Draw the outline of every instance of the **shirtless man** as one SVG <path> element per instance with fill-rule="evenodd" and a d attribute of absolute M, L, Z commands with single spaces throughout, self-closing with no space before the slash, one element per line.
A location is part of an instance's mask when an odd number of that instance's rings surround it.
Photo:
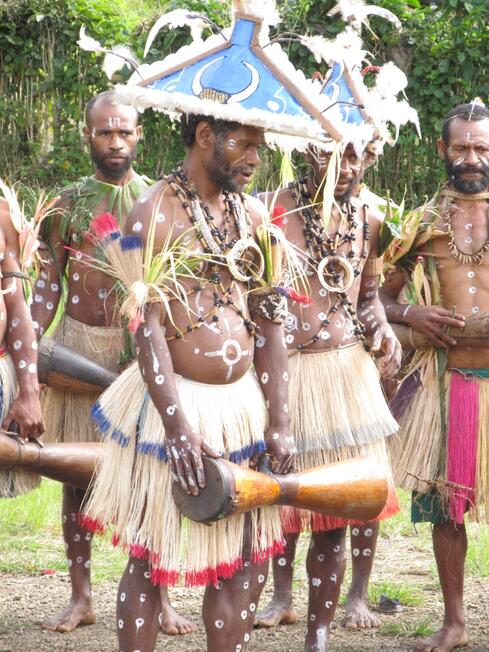
<path fill-rule="evenodd" d="M 371 454 L 388 468 L 385 438 L 397 429 L 380 389 L 378 373 L 360 338 L 365 334 L 373 338 L 372 351 L 382 352 L 381 372 L 390 377 L 397 372 L 400 360 L 400 347 L 387 321 L 377 293 L 381 265 L 376 256 L 377 240 L 382 216 L 363 205 L 353 193 L 362 176 L 367 158 L 357 156 L 352 145 L 347 145 L 341 160 L 340 172 L 334 194 L 340 210 L 335 207 L 326 232 L 322 223 L 322 205 L 315 200 L 327 170 L 328 158 L 310 150 L 311 171 L 306 179 L 292 184 L 277 195 L 269 193 L 266 199 L 285 209 L 284 228 L 287 238 L 309 256 L 310 304 L 291 303 L 285 326 L 289 356 L 291 429 L 299 451 L 297 466 L 301 468 L 347 459 L 358 454 Z M 286 553 L 275 557 L 273 566 L 275 587 L 272 602 L 256 619 L 264 626 L 294 621 L 297 617 L 292 607 L 292 577 L 296 543 L 301 529 L 311 527 L 312 536 L 306 564 L 310 585 L 307 635 L 305 649 L 309 652 L 326 650 L 345 567 L 345 531 L 347 523 L 341 520 L 284 508 L 283 523 L 287 534 Z M 378 522 L 352 527 L 352 553 L 355 560 L 352 587 L 348 596 L 347 621 L 354 620 L 357 626 L 372 626 L 374 617 L 369 613 L 367 590 L 378 531 Z M 387 504 L 378 519 L 387 518 L 399 509 L 392 481 Z M 336 261 L 331 266 L 320 263 L 327 256 Z M 351 283 L 351 287 L 339 292 L 334 289 Z M 325 272 L 322 280 L 318 274 L 322 267 Z"/>
<path fill-rule="evenodd" d="M 39 388 L 37 376 L 37 343 L 32 323 L 24 296 L 22 284 L 23 273 L 20 268 L 19 238 L 11 217 L 9 206 L 5 199 L 0 198 L 0 264 L 2 293 L 0 295 L 0 378 L 2 430 L 12 431 L 16 422 L 21 439 L 37 438 L 43 434 L 44 428 L 39 399 Z M 32 477 L 24 472 L 6 471 L 0 473 L 0 497 L 14 497 L 36 486 L 38 481 L 37 476 Z"/>
<path fill-rule="evenodd" d="M 66 273 L 67 285 L 66 308 L 54 337 L 114 371 L 118 371 L 125 345 L 123 332 L 116 310 L 116 296 L 111 279 L 102 273 L 89 268 L 81 261 L 83 254 L 94 255 L 94 246 L 86 236 L 91 219 L 105 212 L 112 212 L 121 225 L 137 198 L 149 185 L 149 180 L 137 174 L 132 167 L 141 133 L 135 108 L 118 103 L 116 94 L 109 91 L 94 97 L 87 105 L 84 138 L 89 147 L 95 168 L 94 176 L 83 179 L 63 191 L 61 200 L 45 236 L 50 255 L 35 284 L 32 314 L 41 336 L 53 321 L 62 294 L 63 278 Z M 85 492 L 64 484 L 62 513 L 63 531 L 72 587 L 72 596 L 69 606 L 46 623 L 46 628 L 66 633 L 81 625 L 92 624 L 95 619 L 91 604 L 90 571 L 91 534 L 81 529 L 77 518 Z M 43 407 L 50 439 L 60 441 L 98 441 L 100 436 L 89 415 L 95 396 L 88 394 L 65 393 L 47 389 Z M 193 625 L 176 614 L 169 603 L 167 594 L 163 592 L 163 630 L 170 634 L 186 633 L 194 629 Z M 67 246 L 78 251 L 71 258 Z"/>
<path fill-rule="evenodd" d="M 129 369 L 101 398 L 97 411 L 106 430 L 108 451 L 86 510 L 87 516 L 103 526 L 114 523 L 115 535 L 132 553 L 119 587 L 117 608 L 119 649 L 125 652 L 154 650 L 158 626 L 158 582 L 175 583 L 181 566 L 186 569 L 186 583 L 206 585 L 203 610 L 209 652 L 244 650 L 248 647 L 256 606 L 266 578 L 267 561 L 281 542 L 280 518 L 277 508 L 265 508 L 249 516 L 235 515 L 209 527 L 189 520 L 180 534 L 180 517 L 170 494 L 171 476 L 189 493 L 196 494 L 206 485 L 201 456 L 225 456 L 246 465 L 266 449 L 275 471 L 286 472 L 291 466 L 293 449 L 288 427 L 286 353 L 281 325 L 249 312 L 245 293 L 249 285 L 231 274 L 226 262 L 236 239 L 251 236 L 265 209 L 257 199 L 240 194 L 259 164 L 258 148 L 263 144 L 263 130 L 193 115 L 182 119 L 182 135 L 188 151 L 182 166 L 147 191 L 136 204 L 127 223 L 127 233 L 138 233 L 146 238 L 152 219 L 156 219 L 155 252 L 160 251 L 169 235 L 172 242 L 183 235 L 189 247 L 215 255 L 202 269 L 200 281 L 186 282 L 188 306 L 175 300 L 170 303 L 171 314 L 159 303 L 153 303 L 136 335 L 140 371 Z M 142 412 L 137 422 L 130 426 L 130 413 L 119 420 L 112 409 L 117 394 L 141 395 L 129 412 Z M 105 489 L 114 463 L 121 473 L 130 473 L 132 490 L 126 492 L 126 483 Z M 249 276 L 249 268 L 236 261 L 242 275 Z M 146 386 L 153 401 L 145 400 Z M 116 505 L 113 514 L 107 505 Z"/>
<path fill-rule="evenodd" d="M 432 522 L 433 545 L 445 606 L 444 620 L 441 629 L 417 646 L 424 652 L 447 652 L 467 643 L 463 607 L 464 562 L 468 545 L 463 513 L 470 510 L 474 516 L 487 514 L 489 497 L 486 491 L 489 468 L 479 460 L 477 439 L 480 447 L 487 446 L 489 432 L 485 409 L 489 401 L 488 389 L 489 348 L 472 348 L 460 343 L 447 331 L 447 327 L 463 328 L 466 318 L 486 314 L 489 309 L 489 234 L 488 225 L 489 203 L 489 111 L 481 104 L 475 102 L 456 107 L 447 114 L 437 149 L 445 162 L 448 180 L 426 209 L 412 250 L 404 259 L 410 272 L 421 257 L 435 304 L 437 295 L 441 297 L 437 305 L 415 305 L 398 303 L 397 297 L 408 278 L 403 268 L 390 275 L 382 293 L 387 315 L 391 322 L 403 323 L 424 334 L 433 347 L 427 350 L 420 362 L 424 380 L 422 386 L 415 374 L 407 377 L 397 395 L 396 402 L 405 406 L 400 420 L 401 434 L 399 446 L 395 446 L 393 464 L 399 484 L 413 491 L 412 522 Z M 445 372 L 445 382 L 441 384 L 438 376 Z M 460 418 L 462 404 L 465 412 Z"/>

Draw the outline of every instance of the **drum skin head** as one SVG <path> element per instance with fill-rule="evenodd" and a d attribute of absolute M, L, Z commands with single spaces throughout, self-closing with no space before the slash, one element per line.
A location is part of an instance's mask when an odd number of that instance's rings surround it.
<path fill-rule="evenodd" d="M 233 512 L 235 501 L 235 487 L 234 478 L 228 468 L 221 460 L 202 456 L 207 486 L 201 491 L 198 496 L 188 495 L 182 488 L 180 484 L 174 481 L 172 487 L 173 498 L 177 507 L 182 514 L 194 521 L 207 523 L 219 520 L 229 515 Z"/>

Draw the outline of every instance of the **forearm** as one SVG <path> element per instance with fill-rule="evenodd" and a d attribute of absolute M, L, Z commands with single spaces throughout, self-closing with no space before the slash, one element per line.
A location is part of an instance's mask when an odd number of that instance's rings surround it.
<path fill-rule="evenodd" d="M 373 296 L 366 297 L 358 302 L 358 307 L 357 309 L 359 318 L 365 328 L 365 335 L 370 336 L 381 326 L 387 325 L 388 321 L 384 307 L 376 291 Z"/>
<path fill-rule="evenodd" d="M 13 361 L 19 388 L 19 395 L 24 396 L 36 395 L 39 391 L 37 372 L 37 341 L 29 312 L 23 294 L 22 283 L 18 278 L 9 279 L 9 286 L 13 289 L 4 295 L 6 310 L 8 317 L 8 325 L 6 335 L 6 344 Z"/>
<path fill-rule="evenodd" d="M 167 434 L 187 430 L 188 426 L 179 399 L 171 357 L 168 349 L 160 319 L 161 313 L 159 307 L 151 307 L 148 313 L 146 322 L 140 326 L 135 336 L 137 356 L 140 369 L 152 400 L 162 419 Z"/>
<path fill-rule="evenodd" d="M 379 297 L 383 304 L 386 316 L 389 322 L 393 323 L 406 324 L 408 323 L 407 316 L 412 307 L 412 304 L 401 303 L 397 302 L 393 297 L 381 290 L 379 292 Z"/>
<path fill-rule="evenodd" d="M 289 430 L 288 396 L 288 367 L 287 363 L 288 357 L 284 338 L 283 325 L 275 323 L 255 315 L 252 316 L 260 328 L 260 333 L 265 339 L 265 346 L 255 347 L 254 362 L 256 373 L 268 408 L 270 427 Z"/>

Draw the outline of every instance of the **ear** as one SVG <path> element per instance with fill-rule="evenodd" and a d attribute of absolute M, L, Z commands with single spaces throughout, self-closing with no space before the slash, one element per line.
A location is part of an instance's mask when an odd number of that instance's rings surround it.
<path fill-rule="evenodd" d="M 142 137 L 142 126 L 140 125 L 139 124 L 136 128 L 136 132 L 137 140 L 139 141 Z"/>
<path fill-rule="evenodd" d="M 437 141 L 437 148 L 440 158 L 444 159 L 446 152 L 446 148 L 447 150 L 446 144 L 443 138 L 438 138 Z"/>
<path fill-rule="evenodd" d="M 86 144 L 88 144 L 90 139 L 90 131 L 88 127 L 86 126 L 84 127 L 83 128 L 83 142 Z"/>
<path fill-rule="evenodd" d="M 213 130 L 211 125 L 206 121 L 202 121 L 197 125 L 195 133 L 195 143 L 200 149 L 207 150 L 214 147 L 215 141 L 215 134 Z"/>

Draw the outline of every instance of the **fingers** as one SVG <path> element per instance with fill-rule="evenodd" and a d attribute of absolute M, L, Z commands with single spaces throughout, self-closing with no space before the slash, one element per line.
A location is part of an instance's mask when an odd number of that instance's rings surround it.
<path fill-rule="evenodd" d="M 220 453 L 215 449 L 205 442 L 203 442 L 201 448 L 202 452 L 207 456 L 216 459 L 222 457 L 221 453 Z"/>
<path fill-rule="evenodd" d="M 374 332 L 371 349 L 371 351 L 376 352 L 380 351 L 382 343 L 382 334 L 380 330 L 378 330 Z"/>

